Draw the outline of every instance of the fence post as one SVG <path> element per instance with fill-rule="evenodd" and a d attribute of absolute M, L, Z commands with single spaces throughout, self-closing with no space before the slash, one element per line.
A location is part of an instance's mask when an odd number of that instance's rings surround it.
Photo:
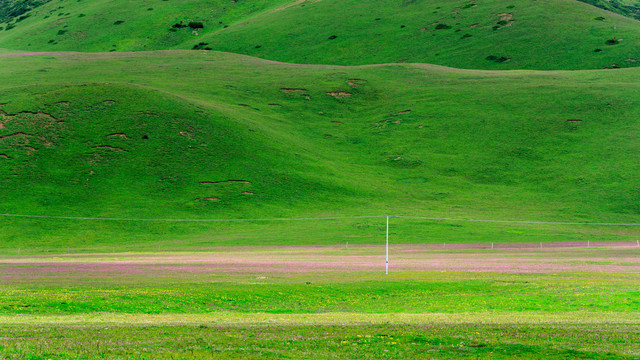
<path fill-rule="evenodd" d="M 389 259 L 389 217 L 387 214 L 386 219 L 386 257 L 385 270 L 385 274 L 388 275 Z"/>

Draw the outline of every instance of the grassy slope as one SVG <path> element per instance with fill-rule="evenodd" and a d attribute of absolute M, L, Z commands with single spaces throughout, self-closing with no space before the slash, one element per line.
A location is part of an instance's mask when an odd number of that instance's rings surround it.
<path fill-rule="evenodd" d="M 0 152 L 10 158 L 3 158 L 1 212 L 89 216 L 190 218 L 295 216 L 386 213 L 489 218 L 568 219 L 635 221 L 640 211 L 638 165 L 633 156 L 638 152 L 638 71 L 632 70 L 577 72 L 481 72 L 417 65 L 345 67 L 287 65 L 231 54 L 189 51 L 106 55 L 70 55 L 0 58 L 0 75 L 5 79 L 0 90 L 5 129 L 0 129 L 0 136 L 23 132 L 32 136 L 16 136 L 0 140 Z M 219 227 L 191 224 L 99 224 L 13 219 L 2 224 L 7 246 L 65 243 L 73 246 L 108 241 L 160 240 L 203 233 L 198 239 L 218 237 L 218 241 L 234 243 L 234 236 L 220 238 Z M 316 228 L 310 237 L 325 235 L 326 224 L 287 224 L 289 231 L 269 241 L 307 242 L 299 237 L 304 228 Z M 481 240 L 513 241 L 514 235 L 500 227 L 485 226 Z M 379 220 L 344 223 L 347 232 L 364 230 L 377 235 Z M 326 93 L 333 91 L 352 92 L 351 96 L 336 98 Z M 199 184 L 226 180 L 245 180 L 251 183 Z M 305 88 L 301 92 L 285 93 L 280 88 Z M 23 111 L 50 113 L 55 119 L 29 113 Z M 36 87 L 24 86 L 25 81 L 40 84 Z M 107 134 L 124 133 L 128 139 Z M 419 230 L 431 235 L 432 227 Z"/>
<path fill-rule="evenodd" d="M 215 49 L 298 63 L 323 63 L 356 64 L 396 62 L 423 62 L 463 68 L 502 69 L 572 69 L 601 68 L 615 63 L 619 66 L 635 66 L 635 62 L 625 61 L 640 55 L 634 44 L 639 34 L 640 22 L 571 0 L 551 1 L 484 1 L 477 6 L 465 8 L 471 2 L 455 0 L 437 2 L 417 1 L 394 1 L 324 0 L 290 8 L 285 12 L 262 15 L 204 38 Z M 501 63 L 487 60 L 488 56 L 505 57 L 511 60 Z M 605 41 L 614 37 L 625 40 L 616 45 L 606 45 Z M 313 32 L 306 31 L 305 25 L 309 20 L 318 25 Z M 501 19 L 508 23 L 496 30 L 492 29 Z M 436 29 L 439 24 L 449 25 L 450 29 Z M 604 21 L 594 20 L 604 16 Z"/>
<path fill-rule="evenodd" d="M 398 62 L 425 62 L 463 68 L 494 69 L 595 69 L 615 65 L 620 67 L 637 66 L 640 50 L 634 45 L 640 37 L 640 25 L 638 21 L 605 11 L 574 0 L 513 1 L 489 0 L 475 5 L 467 0 L 421 1 L 376 0 L 268 1 L 177 1 L 115 2 L 106 0 L 73 2 L 56 0 L 32 11 L 30 17 L 20 22 L 11 30 L 0 31 L 0 47 L 38 51 L 67 50 L 92 51 L 119 51 L 179 48 L 188 49 L 201 42 L 214 49 L 288 62 L 353 65 Z M 181 22 L 202 21 L 205 28 L 194 32 L 187 28 L 170 31 L 172 25 Z M 488 55 L 510 60 L 505 62 L 487 60 Z M 606 45 L 606 41 L 614 38 L 622 41 L 615 45 Z M 449 29 L 435 29 L 439 25 L 448 25 Z"/>
<path fill-rule="evenodd" d="M 618 13 L 622 15 L 637 19 L 640 19 L 640 3 L 636 0 L 579 0 L 584 2 L 612 12 Z"/>
<path fill-rule="evenodd" d="M 100 0 L 94 1 L 76 1 L 54 0 L 28 13 L 28 18 L 19 22 L 10 21 L 16 28 L 0 32 L 2 47 L 29 50 L 117 51 L 136 50 L 167 49 L 186 42 L 198 42 L 199 37 L 197 33 L 209 32 L 221 29 L 231 23 L 265 9 L 276 7 L 288 0 L 228 1 L 224 0 L 206 1 L 175 1 L 151 0 L 140 2 Z M 195 31 L 187 26 L 191 22 L 203 22 L 205 29 Z M 187 27 L 171 30 L 173 25 L 180 23 Z"/>

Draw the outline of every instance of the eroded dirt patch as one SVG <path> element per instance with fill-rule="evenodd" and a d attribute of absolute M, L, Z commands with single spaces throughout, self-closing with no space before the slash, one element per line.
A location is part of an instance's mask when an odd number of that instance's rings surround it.
<path fill-rule="evenodd" d="M 349 97 L 353 95 L 352 93 L 344 91 L 333 91 L 331 92 L 327 92 L 326 94 L 336 98 L 340 98 Z"/>
<path fill-rule="evenodd" d="M 125 139 L 129 139 L 129 137 L 124 133 L 114 133 L 106 135 L 106 137 L 116 137 Z"/>

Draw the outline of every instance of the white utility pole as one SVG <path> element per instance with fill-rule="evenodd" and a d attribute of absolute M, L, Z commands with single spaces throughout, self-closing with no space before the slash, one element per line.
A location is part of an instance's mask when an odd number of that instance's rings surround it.
<path fill-rule="evenodd" d="M 385 267 L 386 273 L 388 276 L 389 271 L 388 266 L 389 268 L 389 217 L 387 214 L 386 219 L 386 262 Z"/>

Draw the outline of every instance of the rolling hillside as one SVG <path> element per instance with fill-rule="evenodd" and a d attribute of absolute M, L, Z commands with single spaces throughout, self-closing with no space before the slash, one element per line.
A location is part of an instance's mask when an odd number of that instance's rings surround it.
<path fill-rule="evenodd" d="M 185 1 L 150 0 L 143 2 L 53 0 L 0 26 L 0 48 L 21 49 L 25 51 L 73 51 L 96 52 L 174 49 L 210 49 L 250 55 L 272 60 L 299 63 L 350 65 L 389 63 L 429 63 L 469 69 L 593 69 L 637 66 L 640 59 L 640 22 L 573 0 L 515 0 L 511 1 L 491 0 L 480 2 L 461 0 L 426 1 L 370 0 L 333 0 Z"/>
<path fill-rule="evenodd" d="M 53 54 L 38 56 L 6 55 L 0 59 L 0 109 L 1 213 L 24 213 L 38 215 L 134 218 L 234 218 L 392 214 L 549 220 L 632 221 L 640 214 L 640 169 L 635 154 L 639 152 L 640 73 L 636 70 L 561 72 L 497 72 L 461 70 L 427 65 L 393 65 L 350 67 L 282 64 L 245 56 L 207 51 L 172 51 L 100 54 Z M 7 218 L 1 225 L 6 247 L 21 244 L 88 244 L 156 239 L 210 239 L 220 235 L 221 228 L 205 225 L 86 223 L 69 221 Z M 299 224 L 280 234 L 280 241 L 297 241 L 308 224 Z M 495 225 L 485 230 L 483 238 L 514 238 Z M 364 243 L 378 230 L 374 220 L 348 224 L 352 230 L 369 223 Z M 229 232 L 219 242 L 234 241 Z M 310 237 L 327 235 L 320 230 Z M 420 230 L 435 233 L 430 227 Z"/>

